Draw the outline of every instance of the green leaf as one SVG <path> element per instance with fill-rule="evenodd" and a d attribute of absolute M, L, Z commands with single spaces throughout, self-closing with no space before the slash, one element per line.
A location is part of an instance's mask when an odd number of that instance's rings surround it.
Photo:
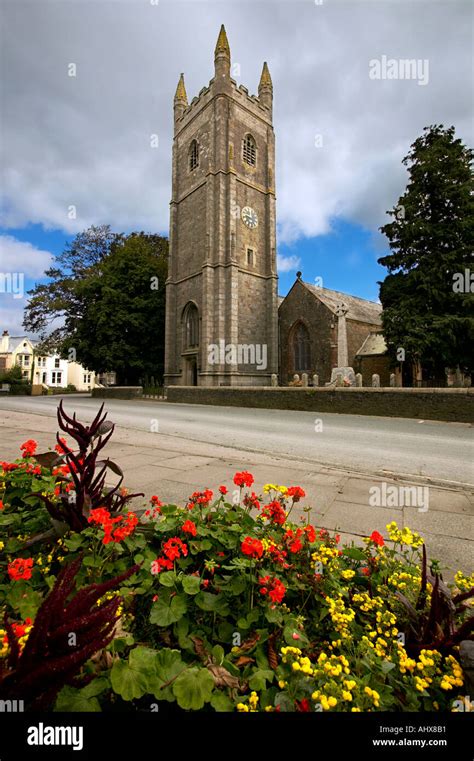
<path fill-rule="evenodd" d="M 226 694 L 222 692 L 214 692 L 211 699 L 210 703 L 216 712 L 234 712 L 234 704 L 230 698 Z"/>
<path fill-rule="evenodd" d="M 82 544 L 83 544 L 83 540 L 80 534 L 73 534 L 70 538 L 64 539 L 64 544 L 69 550 L 73 552 L 77 551 Z"/>
<path fill-rule="evenodd" d="M 279 608 L 275 607 L 274 608 L 268 607 L 265 611 L 265 616 L 266 620 L 270 623 L 275 623 L 280 624 L 283 619 L 283 613 Z"/>
<path fill-rule="evenodd" d="M 394 668 L 396 664 L 385 659 L 382 663 L 381 667 L 382 673 L 386 674 Z"/>
<path fill-rule="evenodd" d="M 121 660 L 114 663 L 111 670 L 110 677 L 112 687 L 114 691 L 127 701 L 142 697 L 146 693 L 151 691 L 152 681 L 156 673 L 156 651 L 151 649 L 139 646 L 130 652 L 128 663 Z"/>
<path fill-rule="evenodd" d="M 366 560 L 366 554 L 361 550 L 357 548 L 353 547 L 347 547 L 343 549 L 343 555 L 352 558 L 350 559 L 362 560 Z"/>
<path fill-rule="evenodd" d="M 162 626 L 167 626 L 180 620 L 187 610 L 186 596 L 177 594 L 173 595 L 169 590 L 165 590 L 159 596 L 158 600 L 152 605 L 150 616 L 150 622 Z"/>
<path fill-rule="evenodd" d="M 200 592 L 195 598 L 196 603 L 201 610 L 216 612 L 220 613 L 222 615 L 227 615 L 229 612 L 229 607 L 225 598 L 223 595 L 206 592 Z"/>
<path fill-rule="evenodd" d="M 153 693 L 157 699 L 173 702 L 175 698 L 173 692 L 173 684 L 171 681 L 186 668 L 186 664 L 181 660 L 180 650 L 163 649 L 158 651 L 156 656 L 155 677 L 153 681 Z"/>
<path fill-rule="evenodd" d="M 106 677 L 96 677 L 88 684 L 84 687 L 80 689 L 81 695 L 88 699 L 95 697 L 99 695 L 106 690 L 110 688 L 110 680 Z"/>
<path fill-rule="evenodd" d="M 215 683 L 213 677 L 207 669 L 201 669 L 194 667 L 188 669 L 178 676 L 173 685 L 173 692 L 180 707 L 186 710 L 199 710 L 203 707 L 205 703 L 210 701 L 212 693 Z"/>
<path fill-rule="evenodd" d="M 260 691 L 266 688 L 266 681 L 273 681 L 274 674 L 273 670 L 267 669 L 258 669 L 251 676 L 249 681 L 249 685 L 251 690 Z"/>
<path fill-rule="evenodd" d="M 215 645 L 214 645 L 212 649 L 212 653 L 214 660 L 217 665 L 222 665 L 224 658 L 225 653 L 224 649 L 221 645 L 217 644 Z"/>
<path fill-rule="evenodd" d="M 169 587 L 173 587 L 175 584 L 177 579 L 176 575 L 174 571 L 167 571 L 159 574 L 159 582 L 162 586 Z"/>
<path fill-rule="evenodd" d="M 56 701 L 54 708 L 54 712 L 101 712 L 100 704 L 96 697 L 89 697 L 85 696 L 83 690 L 79 690 L 69 686 L 64 686 L 58 695 Z"/>
<path fill-rule="evenodd" d="M 187 575 L 183 577 L 182 582 L 183 589 L 186 593 L 190 595 L 195 595 L 199 593 L 201 581 L 200 577 L 196 576 Z"/>
<path fill-rule="evenodd" d="M 6 597 L 7 600 L 14 610 L 17 611 L 22 619 L 29 618 L 34 619 L 43 599 L 41 593 L 32 589 L 21 582 L 12 582 L 11 587 Z"/>

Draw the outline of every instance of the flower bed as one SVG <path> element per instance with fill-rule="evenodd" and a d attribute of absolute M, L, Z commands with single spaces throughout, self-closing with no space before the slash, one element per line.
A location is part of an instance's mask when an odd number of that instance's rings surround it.
<path fill-rule="evenodd" d="M 36 455 L 36 443 L 29 439 L 22 447 L 22 457 L 13 463 L 2 463 L 0 474 L 0 698 L 23 699 L 28 706 L 67 711 L 140 710 L 168 704 L 178 710 L 294 712 L 329 711 L 453 711 L 466 692 L 458 652 L 460 642 L 473 636 L 472 598 L 474 578 L 456 574 L 455 585 L 445 585 L 437 567 L 429 566 L 422 536 L 389 523 L 386 538 L 374 530 L 361 547 L 342 545 L 338 535 L 312 525 L 308 509 L 298 520 L 294 516 L 306 496 L 302 487 L 266 484 L 261 495 L 253 492 L 254 477 L 246 471 L 233 475 L 232 484 L 220 486 L 217 496 L 209 489 L 193 492 L 185 505 L 168 505 L 155 496 L 140 517 L 126 508 L 132 496 L 122 487 L 120 466 L 99 457 L 114 429 L 100 413 L 89 427 L 67 417 L 60 404 L 57 417 L 65 438 L 57 437 L 56 451 Z M 104 486 L 109 470 L 121 480 L 111 491 Z"/>

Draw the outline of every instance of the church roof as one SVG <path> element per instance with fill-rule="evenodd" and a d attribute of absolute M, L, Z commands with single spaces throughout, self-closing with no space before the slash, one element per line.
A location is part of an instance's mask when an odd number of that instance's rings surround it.
<path fill-rule="evenodd" d="M 348 310 L 346 317 L 352 320 L 378 325 L 382 324 L 381 319 L 382 305 L 365 299 L 322 287 L 317 286 L 301 281 L 304 286 L 316 297 L 321 301 L 335 314 L 337 306 L 342 302 L 347 306 Z"/>
<path fill-rule="evenodd" d="M 382 333 L 371 332 L 364 341 L 362 345 L 356 354 L 356 356 L 372 356 L 385 354 L 387 350 L 386 342 Z"/>

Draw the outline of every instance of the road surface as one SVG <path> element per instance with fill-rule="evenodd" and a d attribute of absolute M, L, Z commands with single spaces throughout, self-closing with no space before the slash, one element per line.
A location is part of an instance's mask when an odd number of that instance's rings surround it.
<path fill-rule="evenodd" d="M 178 404 L 156 401 L 107 400 L 106 405 L 110 419 L 120 427 L 140 431 L 158 430 L 163 434 L 250 451 L 275 455 L 311 463 L 321 463 L 365 473 L 378 474 L 385 472 L 403 475 L 428 477 L 438 482 L 474 483 L 474 443 L 472 426 L 460 423 L 448 423 L 397 418 L 388 418 L 308 412 Z M 54 417 L 59 400 L 58 396 L 44 397 L 0 397 L 0 410 L 19 411 Z M 66 412 L 76 411 L 79 418 L 91 419 L 102 401 L 85 396 L 63 396 Z"/>

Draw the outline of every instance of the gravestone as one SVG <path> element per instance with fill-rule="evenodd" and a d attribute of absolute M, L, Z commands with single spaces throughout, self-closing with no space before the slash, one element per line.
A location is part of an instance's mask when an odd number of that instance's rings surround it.
<path fill-rule="evenodd" d="M 380 376 L 377 374 L 373 374 L 372 377 L 372 387 L 380 387 Z"/>
<path fill-rule="evenodd" d="M 363 377 L 361 373 L 357 373 L 355 377 L 356 381 L 356 386 L 358 387 L 362 387 L 363 385 Z"/>
<path fill-rule="evenodd" d="M 308 385 L 308 374 L 304 372 L 303 371 L 301 378 L 303 387 L 307 387 Z"/>
<path fill-rule="evenodd" d="M 390 376 L 390 387 L 395 387 L 396 385 L 396 378 L 395 373 L 391 373 Z"/>
<path fill-rule="evenodd" d="M 313 381 L 313 385 L 314 387 L 318 387 L 319 385 L 319 378 L 318 374 L 313 374 L 312 381 Z"/>
<path fill-rule="evenodd" d="M 300 378 L 298 374 L 294 374 L 293 377 L 293 381 L 294 383 L 298 383 L 300 382 Z"/>
<path fill-rule="evenodd" d="M 272 373 L 274 374 L 271 374 L 271 386 L 274 387 L 278 387 L 278 377 L 276 373 Z"/>
<path fill-rule="evenodd" d="M 342 375 L 343 382 L 339 385 L 344 385 L 344 380 L 347 379 L 348 385 L 352 386 L 356 386 L 356 377 L 354 371 L 352 367 L 338 367 L 332 369 L 331 376 L 331 384 L 335 381 L 338 375 Z"/>

